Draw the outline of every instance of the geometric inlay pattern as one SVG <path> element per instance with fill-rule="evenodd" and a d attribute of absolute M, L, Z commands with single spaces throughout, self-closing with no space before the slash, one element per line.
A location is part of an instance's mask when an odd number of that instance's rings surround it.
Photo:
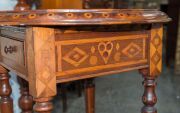
<path fill-rule="evenodd" d="M 99 24 L 99 21 L 96 20 L 102 20 L 102 24 L 106 24 L 107 22 L 116 23 L 128 23 L 130 22 L 135 23 L 158 22 L 161 20 L 167 21 L 171 20 L 167 17 L 167 15 L 159 11 L 153 10 L 134 10 L 136 9 L 130 10 L 126 10 L 116 9 L 112 10 L 108 9 L 95 10 L 78 10 L 68 9 L 66 10 L 46 10 L 34 11 L 18 12 L 13 11 L 7 12 L 5 11 L 0 13 L 1 22 L 6 23 L 6 25 L 9 23 L 15 25 L 19 25 L 19 23 L 21 23 L 31 25 L 34 23 L 40 25 L 47 25 L 47 20 L 49 24 L 50 23 L 54 25 L 62 25 L 66 24 L 70 25 L 77 24 L 75 25 L 90 24 Z M 88 2 L 94 1 L 96 0 L 88 0 Z M 42 22 L 41 24 L 37 22 L 41 20 Z M 106 2 L 108 1 L 109 3 L 109 0 L 105 0 Z M 58 18 L 62 18 L 59 21 Z M 41 19 L 43 18 L 47 18 L 42 20 Z M 143 16 L 146 15 L 145 17 Z"/>
<path fill-rule="evenodd" d="M 55 56 L 54 29 L 49 28 L 45 28 L 35 27 L 27 30 L 28 34 L 31 33 L 29 34 L 33 33 L 33 37 L 32 35 L 28 36 L 26 41 L 30 44 L 27 44 L 27 58 L 29 62 L 27 68 L 28 66 L 28 70 L 29 78 L 28 78 L 30 85 L 29 83 L 30 91 L 31 95 L 35 98 L 44 98 L 51 97 L 55 95 L 56 95 L 56 84 L 55 65 Z"/>
<path fill-rule="evenodd" d="M 76 67 L 80 65 L 81 63 L 87 59 L 88 55 L 86 52 L 79 48 L 75 47 L 75 48 L 64 56 L 63 59 L 64 60 L 69 63 Z"/>
<path fill-rule="evenodd" d="M 112 34 L 107 34 L 111 36 L 104 38 L 100 38 L 102 34 L 97 33 L 97 38 L 79 40 L 73 39 L 67 40 L 63 40 L 59 42 L 57 43 L 58 62 L 57 61 L 59 76 L 72 75 L 73 75 L 77 74 L 81 72 L 84 73 L 88 73 L 96 70 L 101 71 L 106 71 L 106 69 L 113 69 L 119 67 L 124 67 L 124 65 L 137 65 L 140 63 L 147 63 L 147 47 L 148 35 L 146 34 L 129 36 L 127 40 L 127 36 L 119 36 L 119 33 L 112 38 Z"/>
<path fill-rule="evenodd" d="M 42 97 L 40 96 L 46 97 L 46 95 L 43 95 L 47 93 L 45 92 L 53 92 L 55 95 L 54 86 L 55 88 L 54 84 L 54 81 L 56 81 L 56 76 L 52 76 L 54 75 L 54 71 L 53 73 L 52 69 L 50 65 L 52 64 L 49 64 L 49 60 L 53 58 L 51 55 L 51 57 L 49 56 L 50 52 L 47 50 L 41 50 L 41 65 L 43 65 L 43 71 L 39 71 L 37 74 L 36 81 L 37 97 Z"/>
<path fill-rule="evenodd" d="M 154 55 L 152 56 L 151 61 L 155 64 L 157 65 L 161 59 L 161 55 L 156 51 Z"/>
<path fill-rule="evenodd" d="M 153 39 L 152 42 L 153 40 L 153 44 L 156 48 L 156 49 L 160 46 L 161 42 L 161 39 L 159 35 L 158 34 L 157 32 Z"/>
<path fill-rule="evenodd" d="M 132 58 L 139 54 L 141 51 L 142 50 L 141 47 L 138 47 L 140 46 L 134 43 L 130 43 L 122 52 L 127 56 L 130 58 Z"/>
<path fill-rule="evenodd" d="M 152 30 L 151 31 L 150 52 L 150 75 L 152 76 L 156 76 L 160 74 L 162 67 L 162 41 L 163 27 L 160 25 L 154 25 Z"/>

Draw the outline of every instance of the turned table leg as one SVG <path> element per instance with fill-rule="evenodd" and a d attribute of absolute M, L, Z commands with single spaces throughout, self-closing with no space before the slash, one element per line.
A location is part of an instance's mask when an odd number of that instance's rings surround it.
<path fill-rule="evenodd" d="M 19 107 L 21 108 L 22 112 L 23 113 L 33 113 L 33 97 L 29 94 L 29 90 L 28 83 L 24 80 L 20 78 L 18 78 L 18 81 L 20 85 L 21 98 L 20 96 L 19 101 Z"/>
<path fill-rule="evenodd" d="M 34 107 L 34 111 L 36 111 L 38 113 L 52 113 L 53 107 L 53 103 L 51 102 L 52 98 L 36 98 L 38 99 L 34 99 L 36 103 L 35 103 Z"/>
<path fill-rule="evenodd" d="M 82 80 L 78 80 L 80 81 L 76 81 L 75 85 L 77 92 L 78 96 L 81 97 L 82 95 L 82 91 L 83 89 L 82 84 Z"/>
<path fill-rule="evenodd" d="M 66 113 L 67 111 L 67 88 L 65 83 L 63 84 L 61 84 L 61 88 L 62 102 L 62 107 L 63 105 L 62 109 L 63 107 L 63 113 Z"/>
<path fill-rule="evenodd" d="M 89 79 L 85 80 L 85 97 L 86 99 L 85 98 L 86 102 L 86 113 L 95 113 L 95 86 L 94 79 Z"/>
<path fill-rule="evenodd" d="M 157 113 L 157 109 L 154 107 L 157 101 L 156 92 L 155 94 L 156 80 L 155 82 L 156 77 L 152 76 L 149 76 L 148 73 L 148 69 L 142 69 L 144 70 L 140 70 L 140 71 L 142 74 L 144 78 L 143 84 L 145 89 L 144 92 L 142 99 L 143 103 L 144 103 L 144 107 L 142 108 L 141 113 Z"/>
<path fill-rule="evenodd" d="M 11 87 L 9 83 L 9 78 L 8 71 L 1 66 L 0 67 L 0 94 L 1 98 L 0 105 L 0 109 L 1 113 L 13 113 L 13 101 L 10 96 L 12 91 Z"/>

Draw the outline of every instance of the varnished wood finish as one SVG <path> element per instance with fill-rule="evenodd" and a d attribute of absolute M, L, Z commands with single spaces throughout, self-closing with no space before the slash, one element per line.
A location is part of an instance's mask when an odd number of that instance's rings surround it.
<path fill-rule="evenodd" d="M 21 108 L 22 112 L 23 113 L 33 113 L 33 98 L 29 93 L 29 91 L 28 82 L 24 80 L 19 77 L 18 80 L 18 81 L 20 85 L 20 89 L 21 97 L 19 99 L 19 107 Z"/>
<path fill-rule="evenodd" d="M 151 35 L 150 42 L 150 73 L 148 73 L 152 76 L 156 76 L 160 74 L 162 69 L 162 42 L 163 28 L 161 24 L 155 24 L 157 25 L 152 25 Z"/>
<path fill-rule="evenodd" d="M 18 65 L 22 67 L 26 66 L 25 65 L 24 60 L 24 49 L 23 49 L 24 47 L 23 42 L 18 41 L 10 39 L 4 37 L 0 37 L 1 49 L 2 47 L 1 52 L 1 53 L 5 60 L 6 59 L 11 60 L 11 61 L 16 63 Z"/>
<path fill-rule="evenodd" d="M 35 99 L 35 103 L 36 102 L 34 106 L 34 111 L 37 113 L 52 113 L 53 107 L 52 101 L 51 103 L 52 98 L 38 98 L 40 99 Z"/>
<path fill-rule="evenodd" d="M 37 98 L 39 97 L 44 98 L 57 95 L 56 94 L 56 84 L 55 65 L 55 54 L 54 35 L 54 29 L 49 28 L 33 27 L 35 28 L 31 28 L 27 29 L 27 39 L 26 41 L 27 49 L 28 75 L 30 91 L 30 93 L 33 97 Z"/>
<path fill-rule="evenodd" d="M 86 79 L 85 82 L 85 98 L 86 102 L 85 100 L 86 106 L 86 113 L 95 113 L 95 86 L 94 79 Z"/>
<path fill-rule="evenodd" d="M 141 66 L 145 67 L 148 63 L 147 56 L 148 55 L 146 51 L 148 51 L 147 45 L 148 39 L 149 38 L 148 31 L 138 32 L 140 31 L 134 32 L 92 32 L 87 32 L 89 31 L 83 32 L 83 30 L 81 34 L 81 32 L 63 33 L 58 34 L 59 38 L 57 37 L 55 45 L 57 46 L 57 56 L 58 60 L 57 69 L 58 71 L 56 75 L 61 82 L 65 82 L 64 80 L 68 81 L 78 79 L 81 77 L 88 77 L 84 75 L 98 76 L 96 74 L 100 73 L 107 72 L 117 71 L 125 69 L 127 69 L 126 66 L 132 67 L 133 68 L 137 68 Z M 78 56 L 79 54 L 80 58 L 76 60 L 76 59 L 72 57 Z M 130 51 L 128 51 L 132 49 L 135 51 L 132 54 Z M 73 33 L 73 37 L 71 37 L 72 35 Z"/>
<path fill-rule="evenodd" d="M 82 9 L 83 7 L 83 0 L 52 0 L 54 1 L 50 0 L 40 0 L 40 4 L 41 4 L 39 9 Z"/>
<path fill-rule="evenodd" d="M 0 64 L 8 69 L 12 71 L 15 71 L 17 75 L 21 77 L 26 80 L 27 80 L 27 76 L 26 63 L 26 59 L 24 51 L 25 51 L 24 38 L 25 40 L 25 28 L 21 27 L 17 27 L 7 26 L 5 27 L 0 27 L 0 45 L 1 49 L 0 56 L 1 56 L 0 60 Z M 10 47 L 15 48 L 15 51 L 11 52 L 5 53 L 5 49 L 9 49 Z"/>
<path fill-rule="evenodd" d="M 155 10 L 140 10 L 136 9 L 132 10 L 122 10 L 118 9 L 116 10 L 108 9 L 104 9 L 98 10 L 92 9 L 90 10 L 45 10 L 25 11 L 12 11 L 0 12 L 0 23 L 4 25 L 23 25 L 21 26 L 28 25 L 55 25 L 53 26 L 62 25 L 110 25 L 115 24 L 113 25 L 122 24 L 141 23 L 152 23 L 167 22 L 171 20 L 169 19 L 165 13 Z"/>
<path fill-rule="evenodd" d="M 0 112 L 3 113 L 13 113 L 13 101 L 10 96 L 12 91 L 11 87 L 9 83 L 9 77 L 8 72 L 4 67 L 0 66 L 0 95 L 1 99 L 0 104 Z"/>
<path fill-rule="evenodd" d="M 157 109 L 153 106 L 156 104 L 157 100 L 156 93 L 155 95 L 156 80 L 155 82 L 156 77 L 154 76 L 149 75 L 149 70 L 147 69 L 141 69 L 140 72 L 143 76 L 144 78 L 143 84 L 145 89 L 144 92 L 142 99 L 143 103 L 144 103 L 144 107 L 142 108 L 141 113 L 157 113 Z"/>
<path fill-rule="evenodd" d="M 6 68 L 14 72 L 19 76 L 27 81 L 28 80 L 30 93 L 35 99 L 36 103 L 33 109 L 39 113 L 51 113 L 53 106 L 51 102 L 52 98 L 57 94 L 56 89 L 56 84 L 66 82 L 84 79 L 89 79 L 105 75 L 114 74 L 127 71 L 143 69 L 140 73 L 143 73 L 145 79 L 144 83 L 145 89 L 143 100 L 145 105 L 142 110 L 142 113 L 155 113 L 157 112 L 154 106 L 156 102 L 155 90 L 155 78 L 160 74 L 162 66 L 162 45 L 163 23 L 171 20 L 167 15 L 162 12 L 155 10 L 131 9 L 124 9 L 120 10 L 116 9 L 104 9 L 78 10 L 69 9 L 65 10 L 45 10 L 23 11 L 8 11 L 0 12 L 0 25 L 2 25 L 0 31 L 1 40 L 0 64 Z M 95 111 L 94 104 L 94 86 L 92 82 L 87 82 L 86 85 L 87 107 L 87 112 L 92 113 Z M 17 51 L 21 51 L 22 54 L 13 55 L 18 59 L 14 60 L 4 53 L 10 54 L 11 52 L 15 52 L 15 48 L 9 46 L 3 51 L 3 47 L 7 46 L 6 42 L 11 42 L 10 44 L 16 45 L 16 42 L 21 45 Z M 2 78 L 8 79 L 7 74 L 2 74 Z M 5 85 L 9 87 L 8 82 L 4 82 Z M 25 102 L 24 99 L 21 100 Z"/>

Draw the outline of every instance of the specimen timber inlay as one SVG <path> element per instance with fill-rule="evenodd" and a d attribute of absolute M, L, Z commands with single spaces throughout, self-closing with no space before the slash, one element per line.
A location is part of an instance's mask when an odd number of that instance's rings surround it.
<path fill-rule="evenodd" d="M 147 23 L 162 22 L 166 22 L 170 20 L 166 14 L 157 10 L 152 10 L 136 9 L 130 10 L 132 9 L 105 9 L 97 10 L 99 9 L 83 10 L 74 9 L 58 10 L 54 10 L 50 9 L 52 10 L 36 10 L 16 11 L 12 11 L 0 12 L 0 16 L 1 22 L 5 25 L 104 25 L 121 24 L 142 23 Z M 104 19 L 103 20 L 103 21 L 100 20 Z"/>
<path fill-rule="evenodd" d="M 102 32 L 104 33 L 95 32 L 96 36 L 93 36 L 95 37 L 90 39 L 72 40 L 63 40 L 63 33 L 61 36 L 61 41 L 57 41 L 56 43 L 57 47 L 58 67 L 58 71 L 63 73 L 59 73 L 60 76 L 68 76 L 68 74 L 76 74 L 82 72 L 86 72 L 94 70 L 94 71 L 98 70 L 102 70 L 108 68 L 120 67 L 141 63 L 147 63 L 147 53 L 146 55 L 147 47 L 147 40 L 149 36 L 146 32 L 141 32 L 141 36 L 136 32 L 135 32 L 130 35 L 123 35 L 120 33 L 111 33 L 113 32 L 108 33 Z M 106 35 L 106 39 L 105 37 L 104 39 L 102 34 Z"/>
<path fill-rule="evenodd" d="M 153 25 L 154 30 L 153 28 L 151 31 L 151 36 L 150 51 L 151 49 L 150 56 L 150 73 L 152 76 L 156 76 L 160 74 L 161 73 L 162 65 L 162 39 L 163 29 L 162 25 Z"/>
<path fill-rule="evenodd" d="M 156 78 L 160 74 L 162 66 L 162 47 L 163 23 L 168 22 L 171 20 L 166 14 L 160 11 L 148 9 L 147 10 L 139 9 L 93 9 L 89 10 L 71 9 L 65 9 L 63 10 L 43 10 L 7 11 L 0 11 L 0 76 L 1 80 L 0 89 L 0 96 L 5 99 L 4 94 L 6 90 L 11 91 L 8 80 L 9 79 L 7 75 L 8 70 L 16 73 L 21 78 L 25 79 L 29 84 L 29 94 L 26 88 L 26 96 L 32 95 L 35 102 L 34 109 L 36 113 L 51 113 L 53 106 L 51 101 L 57 93 L 56 85 L 59 83 L 69 82 L 77 80 L 86 79 L 85 85 L 86 89 L 87 112 L 94 113 L 95 93 L 93 78 L 106 75 L 116 74 L 127 71 L 136 70 L 140 70 L 140 72 L 144 78 L 144 89 L 143 100 L 144 106 L 142 109 L 142 113 L 158 113 L 154 106 L 157 100 L 155 92 Z M 5 101 L 0 101 L 0 104 L 9 108 L 12 102 L 9 97 L 10 93 L 9 91 L 6 95 L 9 99 L 6 105 Z M 31 107 L 32 99 L 29 98 L 29 107 L 23 111 L 29 110 Z M 13 113 L 8 111 L 10 109 L 6 109 L 1 113 Z M 7 85 L 4 91 L 3 89 L 3 85 Z M 26 99 L 22 99 L 21 102 L 24 103 Z"/>

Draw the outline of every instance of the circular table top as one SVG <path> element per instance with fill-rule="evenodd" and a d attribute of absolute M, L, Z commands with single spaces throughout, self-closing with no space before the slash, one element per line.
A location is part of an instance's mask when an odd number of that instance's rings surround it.
<path fill-rule="evenodd" d="M 51 25 L 55 26 L 74 25 L 104 25 L 123 24 L 138 24 L 143 23 L 141 24 L 152 23 L 162 23 L 167 22 L 171 20 L 166 14 L 162 12 L 157 10 L 143 9 L 51 9 L 49 10 L 37 10 L 17 11 L 0 11 L 0 25 L 2 26 L 7 25 L 28 26 L 47 26 Z"/>

